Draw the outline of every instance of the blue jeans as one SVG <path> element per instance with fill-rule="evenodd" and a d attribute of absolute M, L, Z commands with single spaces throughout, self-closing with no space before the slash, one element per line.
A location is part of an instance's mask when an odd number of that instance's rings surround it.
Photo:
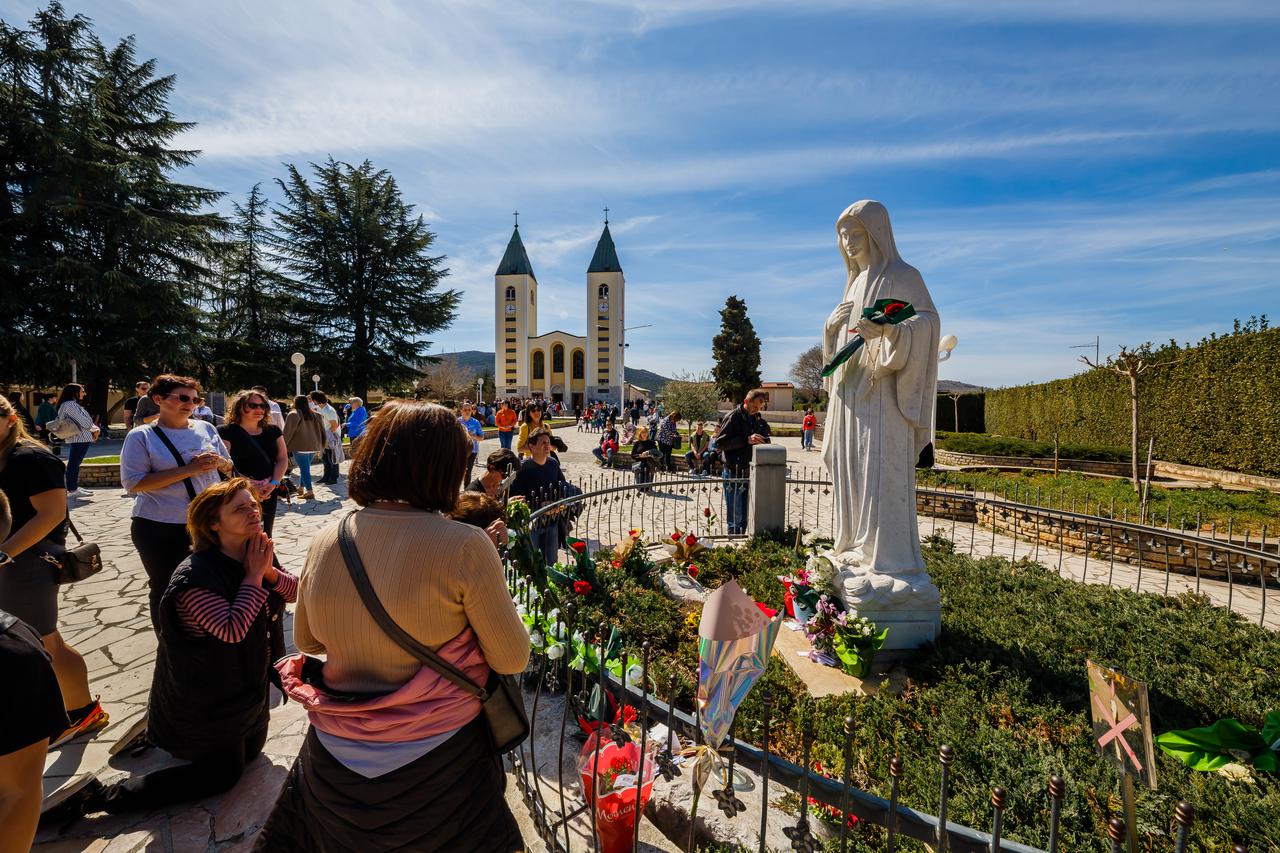
<path fill-rule="evenodd" d="M 507 431 L 499 431 L 498 435 L 501 448 L 511 450 L 514 431 L 509 430 Z"/>
<path fill-rule="evenodd" d="M 740 535 L 746 532 L 748 510 L 747 505 L 749 486 L 747 482 L 737 483 L 728 482 L 735 474 L 727 467 L 722 470 L 722 477 L 725 481 L 726 524 L 730 535 Z M 748 473 L 744 470 L 740 473 L 745 477 Z"/>
<path fill-rule="evenodd" d="M 802 430 L 802 448 L 807 449 L 811 449 L 813 445 L 814 430 Z"/>
<path fill-rule="evenodd" d="M 540 549 L 548 566 L 552 565 L 558 561 L 559 551 L 559 524 L 553 520 L 541 526 L 534 526 L 530 531 L 533 544 Z"/>
<path fill-rule="evenodd" d="M 66 489 L 70 492 L 77 490 L 81 464 L 91 446 L 90 442 L 67 443 L 69 455 L 65 475 Z"/>
<path fill-rule="evenodd" d="M 311 467 L 315 453 L 295 451 L 294 456 L 299 468 L 299 476 L 301 487 L 304 491 L 312 491 L 313 487 Z"/>
<path fill-rule="evenodd" d="M 613 450 L 611 449 L 607 451 L 598 446 L 591 451 L 595 458 L 607 467 L 611 465 L 613 457 Z"/>

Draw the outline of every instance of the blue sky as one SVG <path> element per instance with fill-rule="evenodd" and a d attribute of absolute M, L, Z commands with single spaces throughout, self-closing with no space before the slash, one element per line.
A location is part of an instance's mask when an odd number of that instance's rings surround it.
<path fill-rule="evenodd" d="M 69 11 L 87 13 L 107 39 L 136 33 L 140 52 L 179 77 L 173 111 L 200 124 L 181 143 L 205 152 L 185 179 L 241 196 L 258 180 L 273 193 L 284 162 L 369 159 L 394 173 L 406 197 L 426 214 L 464 300 L 460 316 L 433 349 L 492 349 L 493 275 L 516 211 L 541 288 L 541 324 L 583 332 L 584 278 L 606 203 L 628 284 L 627 323 L 654 325 L 629 334 L 628 364 L 667 373 L 708 368 L 719 308 L 731 292 L 744 297 L 764 346 L 764 378 L 782 380 L 796 355 L 815 341 L 844 284 L 833 220 L 850 202 L 871 197 L 887 204 L 903 256 L 921 270 L 958 349 L 941 376 L 986 385 L 1014 384 L 1075 373 L 1076 345 L 1101 337 L 1104 353 L 1122 343 L 1197 338 L 1252 313 L 1280 313 L 1280 2 L 1196 2 L 869 0 L 863 2 L 691 0 L 568 2 L 191 2 L 187 0 L 66 1 Z M 36 5 L 1 1 L 5 21 L 26 21 Z"/>

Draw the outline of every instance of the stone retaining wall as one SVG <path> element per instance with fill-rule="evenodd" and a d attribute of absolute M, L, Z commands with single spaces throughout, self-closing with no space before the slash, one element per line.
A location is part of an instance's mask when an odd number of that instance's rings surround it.
<path fill-rule="evenodd" d="M 92 488 L 100 488 L 121 487 L 120 468 L 118 464 L 83 464 L 80 469 L 79 480 L 81 487 Z"/>
<path fill-rule="evenodd" d="M 1280 478 L 1274 478 L 1183 464 L 1155 461 L 1153 465 L 1155 476 L 1182 479 L 1190 479 L 1203 480 L 1221 485 L 1226 485 L 1254 489 L 1262 489 L 1280 493 Z"/>
<path fill-rule="evenodd" d="M 977 523 L 978 517 L 975 500 L 972 495 L 956 494 L 941 495 L 917 489 L 916 494 L 917 514 L 969 523 Z"/>
<path fill-rule="evenodd" d="M 940 449 L 935 449 L 935 458 L 937 462 L 946 465 L 965 467 L 1018 468 L 1053 469 L 1053 458 L 1047 458 L 992 456 L 954 452 Z M 1067 470 L 1121 477 L 1128 477 L 1131 473 L 1129 463 L 1086 460 L 1059 459 L 1059 470 Z"/>
<path fill-rule="evenodd" d="M 986 528 L 1027 541 L 1033 550 L 1037 541 L 1046 549 L 1062 549 L 1105 561 L 1112 559 L 1134 565 L 1221 580 L 1229 578 L 1235 582 L 1256 583 L 1259 575 L 1259 560 L 1253 559 L 1241 567 L 1241 557 L 1228 555 L 1221 547 L 1227 542 L 1226 537 L 1186 539 L 1157 530 L 1144 529 L 1140 535 L 1106 519 L 1092 518 L 1088 521 L 1064 519 L 1054 511 L 1029 507 L 1015 509 L 993 505 L 983 498 L 960 494 L 936 495 L 917 491 L 917 507 L 920 514 L 966 522 L 975 522 Z M 1263 544 L 1234 535 L 1230 543 L 1275 555 L 1280 554 L 1280 542 L 1272 541 Z M 1276 561 L 1267 561 L 1265 567 L 1270 579 L 1277 568 Z"/>

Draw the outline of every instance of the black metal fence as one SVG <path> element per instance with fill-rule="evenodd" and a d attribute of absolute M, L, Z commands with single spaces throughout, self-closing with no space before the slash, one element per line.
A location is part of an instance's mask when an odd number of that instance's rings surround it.
<path fill-rule="evenodd" d="M 598 763 L 601 742 L 639 743 L 635 801 L 640 802 L 647 761 L 668 782 L 686 772 L 682 759 L 699 745 L 697 718 L 658 698 L 647 642 L 635 667 L 625 657 L 616 675 L 603 665 L 611 637 L 620 626 L 581 624 L 574 612 L 551 611 L 514 569 L 509 569 L 508 584 L 522 614 L 532 615 L 536 649 L 525 679 L 534 736 L 510 756 L 517 781 L 543 842 L 556 853 L 603 849 L 596 821 L 596 785 L 585 794 L 576 766 L 584 741 L 579 733 L 595 724 L 606 733 L 594 743 Z M 932 815 L 898 801 L 903 760 L 894 757 L 887 769 L 892 784 L 888 800 L 858 788 L 850 781 L 852 739 L 844 740 L 844 779 L 832 779 L 811 768 L 812 729 L 803 726 L 800 765 L 778 756 L 771 742 L 770 696 L 765 695 L 763 731 L 757 746 L 731 736 L 719 752 L 726 773 L 709 777 L 700 799 L 702 809 L 717 809 L 740 828 L 736 837 L 753 839 L 750 849 L 818 850 L 824 842 L 845 851 L 850 843 L 850 816 L 882 830 L 885 849 L 892 852 L 902 839 L 914 839 L 941 851 L 1033 851 L 1038 849 L 1007 840 L 1005 818 L 1006 791 L 992 786 L 990 829 L 965 826 L 947 820 L 954 751 L 942 743 L 937 752 L 938 795 Z M 668 476 L 643 485 L 605 474 L 572 494 L 544 501 L 534 515 L 534 525 L 545 524 L 567 509 L 576 509 L 575 535 L 604 546 L 634 529 L 695 528 L 709 518 L 701 511 L 723 497 L 727 481 Z M 706 823 L 678 809 L 659 809 L 651 799 L 648 815 L 661 818 L 662 831 L 682 849 L 691 850 L 708 841 Z M 788 502 L 788 519 L 808 523 L 819 515 L 820 500 L 796 500 L 798 516 L 791 515 L 792 495 L 817 494 L 830 483 L 798 476 L 790 478 Z M 1057 851 L 1062 802 L 1069 793 L 1062 778 L 1045 779 L 1048 851 Z M 1187 850 L 1194 819 L 1192 807 L 1183 801 L 1169 817 L 1174 851 Z M 1256 563 L 1255 577 L 1274 570 L 1275 555 L 1212 539 L 1223 552 Z M 734 780 L 740 767 L 753 773 L 761 797 L 750 814 Z M 1117 522 L 1061 508 L 1049 508 L 1056 527 Z M 974 494 L 933 489 L 938 509 L 956 510 L 979 499 Z M 1131 538 L 1154 533 L 1195 538 L 1195 534 L 1121 521 Z M 1122 818 L 1111 819 L 1105 844 L 1118 853 L 1125 846 L 1126 830 Z M 990 513 L 1042 511 L 1000 498 L 982 497 Z M 770 791 L 791 793 L 797 814 L 785 815 L 770 804 Z M 721 520 L 698 532 L 713 538 L 731 539 Z M 950 537 L 956 542 L 959 511 L 934 520 L 950 527 Z M 964 522 L 972 531 L 967 548 L 980 554 L 979 524 Z M 837 818 L 837 828 L 817 819 L 818 808 Z M 660 746 L 650 744 L 652 728 L 660 725 Z M 626 726 L 626 706 L 636 709 L 635 722 Z M 631 831 L 638 843 L 642 822 L 637 819 Z M 667 697 L 675 695 L 675 682 L 665 685 Z"/>
<path fill-rule="evenodd" d="M 594 760 L 598 768 L 601 745 L 611 740 L 620 746 L 640 740 L 634 798 L 640 802 L 646 762 L 653 762 L 655 773 L 669 782 L 692 771 L 681 759 L 697 746 L 701 735 L 697 719 L 656 696 L 648 644 L 642 644 L 636 677 L 628 678 L 629 666 L 622 667 L 622 678 L 601 666 L 571 669 L 569 647 L 556 652 L 555 645 L 571 646 L 575 635 L 591 645 L 597 661 L 605 661 L 614 625 L 578 625 L 572 612 L 548 612 L 533 590 L 511 570 L 507 580 L 522 612 L 533 612 L 546 635 L 525 676 L 533 736 L 510 755 L 516 779 L 542 841 L 555 853 L 602 849 L 595 815 L 595 786 L 584 795 L 576 763 L 586 740 L 582 735 L 582 720 L 603 725 L 604 736 L 594 740 Z M 853 719 L 845 718 L 844 778 L 834 779 L 813 771 L 809 757 L 815 736 L 807 724 L 802 731 L 802 763 L 796 764 L 774 752 L 770 695 L 761 696 L 764 710 L 761 743 L 753 745 L 731 737 L 719 751 L 724 773 L 710 775 L 699 799 L 703 808 L 717 810 L 740 824 L 739 838 L 755 836 L 750 849 L 780 849 L 769 840 L 781 834 L 785 850 L 814 851 L 829 843 L 845 852 L 851 841 L 851 815 L 859 822 L 881 828 L 884 848 L 891 853 L 903 838 L 926 843 L 938 851 L 1034 853 L 1040 850 L 1005 838 L 1005 790 L 992 787 L 989 830 L 960 825 L 947 819 L 954 751 L 946 744 L 938 748 L 936 816 L 900 802 L 898 785 L 906 767 L 897 756 L 889 762 L 890 796 L 886 799 L 859 789 L 851 782 Z M 681 850 L 692 850 L 709 842 L 705 825 L 687 813 L 665 821 L 661 829 Z M 1044 780 L 1050 852 L 1057 851 L 1062 804 L 1069 791 L 1060 777 Z M 1175 853 L 1187 850 L 1194 818 L 1192 807 L 1183 801 L 1170 816 Z M 738 767 L 753 772 L 760 799 L 753 813 L 739 795 Z M 1114 852 L 1122 850 L 1127 831 L 1122 818 L 1110 820 L 1108 842 Z M 799 813 L 787 816 L 770 805 L 771 794 L 792 793 Z M 817 819 L 818 808 L 837 818 L 837 828 Z M 626 718 L 626 707 L 636 709 L 631 726 L 608 722 Z M 636 820 L 630 830 L 636 844 L 641 838 L 641 821 Z M 651 747 L 651 732 L 658 725 L 660 745 Z M 665 686 L 668 697 L 675 694 L 674 679 Z M 651 818 L 659 811 L 652 799 L 648 803 Z"/>

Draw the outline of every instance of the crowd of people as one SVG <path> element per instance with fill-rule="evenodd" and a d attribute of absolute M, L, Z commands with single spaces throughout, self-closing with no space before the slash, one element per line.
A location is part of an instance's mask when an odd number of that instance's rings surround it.
<path fill-rule="evenodd" d="M 90 814 L 154 809 L 231 789 L 265 743 L 272 685 L 308 709 L 311 726 L 279 805 L 257 843 L 262 850 L 372 849 L 365 818 L 376 805 L 382 849 L 523 849 L 523 841 L 501 794 L 506 778 L 476 698 L 417 656 L 372 613 L 368 588 L 401 631 L 477 683 L 525 669 L 529 638 L 506 589 L 499 552 L 506 546 L 505 504 L 523 500 L 535 509 L 581 492 L 566 477 L 558 457 L 568 449 L 549 427 L 565 406 L 538 400 L 464 401 L 455 410 L 424 402 L 391 402 L 371 414 L 359 398 L 350 398 L 341 415 L 319 390 L 295 398 L 286 413 L 261 386 L 234 394 L 217 426 L 201 416 L 204 398 L 196 378 L 167 374 L 139 384 L 123 410 L 129 427 L 120 452 L 120 481 L 133 501 L 130 537 L 149 588 L 148 604 L 157 654 L 146 718 L 132 745 L 164 749 L 185 763 L 106 784 L 90 779 L 43 817 L 55 824 Z M 31 417 L 5 398 L 0 405 L 0 663 L 30 687 L 22 703 L 7 703 L 0 740 L 0 850 L 32 835 L 40 812 L 40 780 L 46 751 L 103 730 L 110 717 L 91 691 L 85 660 L 58 633 L 58 581 L 49 558 L 65 551 L 76 465 L 101 431 L 86 409 L 83 387 L 68 385 L 50 412 Z M 769 440 L 764 391 L 755 390 L 711 431 L 695 423 L 683 458 L 692 472 L 724 476 L 729 533 L 742 533 L 746 524 L 746 470 L 752 446 Z M 639 401 L 624 409 L 596 402 L 574 413 L 580 430 L 601 431 L 595 457 L 606 465 L 629 443 L 638 482 L 649 483 L 683 445 L 678 412 Z M 271 539 L 280 499 L 313 498 L 312 463 L 322 463 L 321 483 L 337 483 L 346 438 L 351 459 L 346 491 L 359 510 L 344 513 L 314 538 L 300 568 L 283 565 Z M 531 532 L 546 561 L 556 562 L 575 519 L 572 502 L 543 516 Z M 500 444 L 474 473 L 486 425 L 494 428 Z M 296 600 L 292 637 L 299 653 L 287 656 L 282 614 Z M 54 436 L 69 449 L 65 463 L 42 439 Z"/>

